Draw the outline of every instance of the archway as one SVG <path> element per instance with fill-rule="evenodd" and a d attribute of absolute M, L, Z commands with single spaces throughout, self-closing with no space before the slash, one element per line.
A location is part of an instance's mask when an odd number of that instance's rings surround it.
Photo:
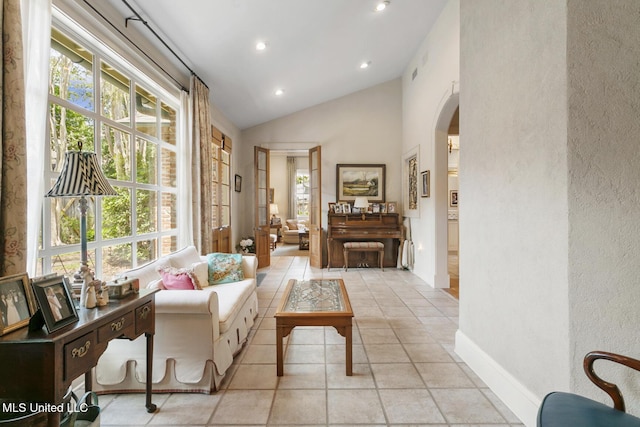
<path fill-rule="evenodd" d="M 448 216 L 449 202 L 448 179 L 448 137 L 451 120 L 459 106 L 459 93 L 455 92 L 442 102 L 439 114 L 435 124 L 434 135 L 434 181 L 435 187 L 433 192 L 435 199 L 435 264 L 434 287 L 439 288 L 450 288 L 450 279 L 448 271 Z"/>

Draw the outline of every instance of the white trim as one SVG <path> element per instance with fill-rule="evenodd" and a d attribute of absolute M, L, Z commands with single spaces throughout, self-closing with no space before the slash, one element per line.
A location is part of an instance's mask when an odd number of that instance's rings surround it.
<path fill-rule="evenodd" d="M 537 422 L 537 412 L 542 400 L 536 396 L 470 339 L 462 331 L 458 330 L 455 336 L 455 351 L 463 360 L 489 387 L 496 396 L 528 427 L 535 427 Z"/>

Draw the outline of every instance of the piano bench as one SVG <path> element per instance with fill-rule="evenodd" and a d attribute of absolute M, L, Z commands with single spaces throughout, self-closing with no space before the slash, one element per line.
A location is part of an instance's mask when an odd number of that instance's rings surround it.
<path fill-rule="evenodd" d="M 344 265 L 345 271 L 348 271 L 348 256 L 350 251 L 357 252 L 378 252 L 379 256 L 379 264 L 382 271 L 384 271 L 383 265 L 384 257 L 384 244 L 380 242 L 372 241 L 361 241 L 359 242 L 345 242 L 343 245 Z"/>

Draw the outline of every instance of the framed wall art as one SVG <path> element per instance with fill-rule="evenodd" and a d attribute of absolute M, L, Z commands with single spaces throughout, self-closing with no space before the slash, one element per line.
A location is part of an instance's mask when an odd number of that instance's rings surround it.
<path fill-rule="evenodd" d="M 32 285 L 36 300 L 44 318 L 45 324 L 49 333 L 75 322 L 79 319 L 77 313 L 70 291 L 70 286 L 66 277 L 55 275 L 50 276 L 46 276 L 40 279 L 34 279 Z"/>
<path fill-rule="evenodd" d="M 419 147 L 418 145 L 404 154 L 403 171 L 403 215 L 407 217 L 420 217 L 419 204 L 419 200 L 418 196 L 419 192 Z"/>
<path fill-rule="evenodd" d="M 28 325 L 30 318 L 36 311 L 36 306 L 27 272 L 19 274 L 13 275 L 0 278 L 0 335 L 8 333 Z"/>
<path fill-rule="evenodd" d="M 336 197 L 338 201 L 355 201 L 355 197 L 367 197 L 369 202 L 385 202 L 386 168 L 386 164 L 336 164 Z"/>
<path fill-rule="evenodd" d="M 428 170 L 421 172 L 421 197 L 429 197 L 430 195 L 430 172 L 431 171 Z"/>
<path fill-rule="evenodd" d="M 451 190 L 450 193 L 450 207 L 457 207 L 458 205 L 458 190 Z"/>
<path fill-rule="evenodd" d="M 236 192 L 241 192 L 242 182 L 242 178 L 240 175 L 236 174 L 235 177 L 235 186 L 234 188 Z"/>

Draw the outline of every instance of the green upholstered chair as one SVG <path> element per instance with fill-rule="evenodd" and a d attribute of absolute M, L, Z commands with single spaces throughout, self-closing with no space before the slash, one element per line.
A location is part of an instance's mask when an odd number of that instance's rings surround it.
<path fill-rule="evenodd" d="M 603 380 L 595 374 L 593 365 L 596 360 L 603 359 L 624 365 L 640 372 L 640 361 L 621 355 L 599 351 L 587 353 L 584 360 L 584 370 L 590 380 L 597 386 L 603 390 L 613 399 L 614 408 L 575 394 L 562 392 L 552 392 L 544 398 L 538 413 L 537 427 L 640 427 L 640 419 L 625 412 L 625 403 L 619 388 L 614 384 Z"/>

